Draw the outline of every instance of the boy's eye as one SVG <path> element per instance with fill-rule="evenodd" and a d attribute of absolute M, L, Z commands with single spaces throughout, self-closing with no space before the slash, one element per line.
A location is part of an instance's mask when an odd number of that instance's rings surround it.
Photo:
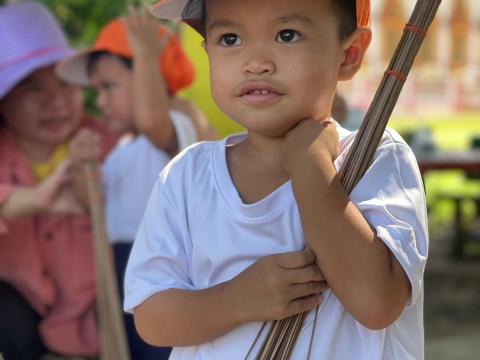
<path fill-rule="evenodd" d="M 297 31 L 293 30 L 282 30 L 277 34 L 276 41 L 280 42 L 281 43 L 289 43 L 298 41 L 300 39 L 300 35 Z"/>
<path fill-rule="evenodd" d="M 229 47 L 238 46 L 242 44 L 242 43 L 238 35 L 234 34 L 226 34 L 222 36 L 220 40 L 220 44 L 223 46 Z"/>

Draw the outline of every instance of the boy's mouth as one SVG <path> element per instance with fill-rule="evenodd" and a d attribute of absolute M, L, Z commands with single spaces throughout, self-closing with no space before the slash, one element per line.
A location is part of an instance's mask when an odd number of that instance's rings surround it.
<path fill-rule="evenodd" d="M 275 89 L 274 87 L 267 83 L 263 82 L 253 82 L 247 84 L 242 87 L 239 93 L 239 97 L 243 100 L 248 103 L 252 103 L 257 104 L 269 102 L 279 99 L 283 94 Z"/>
<path fill-rule="evenodd" d="M 255 89 L 257 90 L 250 91 L 243 95 L 267 95 L 272 93 L 271 91 L 264 89 Z"/>

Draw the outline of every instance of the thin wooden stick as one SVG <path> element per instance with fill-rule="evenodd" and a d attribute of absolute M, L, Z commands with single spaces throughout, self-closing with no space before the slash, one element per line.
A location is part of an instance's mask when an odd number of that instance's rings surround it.
<path fill-rule="evenodd" d="M 122 314 L 115 272 L 113 264 L 113 260 L 112 249 L 107 237 L 102 191 L 98 173 L 94 164 L 87 164 L 83 166 L 87 183 L 92 226 L 94 231 L 94 245 L 96 272 L 97 298 L 98 319 L 100 332 L 100 348 L 102 360 L 130 360 Z"/>
<path fill-rule="evenodd" d="M 426 34 L 440 6 L 441 0 L 418 0 L 412 15 L 389 66 L 363 121 L 354 142 L 340 171 L 338 176 L 347 193 L 350 194 L 353 189 L 363 176 L 371 164 L 388 122 L 391 115 Z M 280 321 L 274 321 L 256 360 L 268 360 L 289 359 L 292 353 L 305 318 L 305 314 L 295 315 L 296 320 L 287 319 Z M 271 346 L 277 346 L 278 341 L 288 341 L 287 352 L 280 358 L 268 356 L 272 353 Z M 310 343 L 310 348 L 315 332 L 316 322 L 314 323 Z M 288 329 L 285 337 L 285 326 Z"/>

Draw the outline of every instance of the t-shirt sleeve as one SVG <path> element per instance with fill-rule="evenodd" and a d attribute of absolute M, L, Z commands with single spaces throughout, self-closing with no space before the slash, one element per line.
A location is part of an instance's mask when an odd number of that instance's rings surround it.
<path fill-rule="evenodd" d="M 157 182 L 152 193 L 143 219 L 132 249 L 125 276 L 125 294 L 124 307 L 125 311 L 130 312 L 136 307 L 155 294 L 170 289 L 184 289 L 189 290 L 194 289 L 189 275 L 190 271 L 189 240 L 185 217 L 181 210 L 168 198 L 164 191 L 162 177 Z"/>
<path fill-rule="evenodd" d="M 14 191 L 15 190 L 15 186 L 11 184 L 4 184 L 0 183 L 0 207 L 4 205 Z M 1 216 L 0 219 L 0 235 L 4 235 L 8 233 L 8 228 L 7 223 Z"/>
<path fill-rule="evenodd" d="M 196 131 L 195 127 L 192 121 L 188 116 L 181 112 L 177 111 L 170 111 L 169 113 L 171 118 L 174 129 L 177 137 L 179 150 L 181 151 L 198 141 L 198 135 Z"/>
<path fill-rule="evenodd" d="M 380 147 L 376 154 L 374 162 L 351 194 L 351 198 L 374 229 L 378 237 L 386 244 L 403 268 L 411 284 L 411 294 L 408 306 L 415 304 L 423 287 L 423 277 L 428 251 L 428 223 L 426 213 L 425 195 L 421 176 L 413 153 L 406 144 L 397 142 L 389 142 Z"/>

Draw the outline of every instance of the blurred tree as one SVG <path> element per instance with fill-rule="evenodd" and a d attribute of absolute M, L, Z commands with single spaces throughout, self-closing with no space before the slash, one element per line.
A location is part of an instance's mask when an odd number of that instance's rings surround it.
<path fill-rule="evenodd" d="M 93 42 L 102 26 L 110 20 L 114 18 L 125 14 L 128 5 L 139 1 L 133 0 L 70 0 L 36 0 L 47 6 L 55 15 L 66 32 L 71 42 L 72 46 L 79 48 L 86 47 Z M 3 4 L 22 1 L 20 0 L 0 0 L 0 5 Z"/>
<path fill-rule="evenodd" d="M 93 43 L 102 27 L 109 21 L 115 18 L 126 14 L 129 5 L 150 5 L 154 3 L 154 0 L 35 0 L 44 4 L 52 11 L 59 21 L 66 33 L 73 47 L 78 48 L 82 48 L 87 47 Z M 20 2 L 24 0 L 0 0 L 0 5 L 8 3 Z M 166 25 L 172 27 L 171 23 Z"/>
<path fill-rule="evenodd" d="M 92 0 L 88 1 L 82 0 L 41 0 L 57 17 L 71 41 L 72 46 L 79 48 L 89 46 L 95 39 L 103 25 L 114 18 L 125 14 L 127 5 L 131 0 Z"/>

